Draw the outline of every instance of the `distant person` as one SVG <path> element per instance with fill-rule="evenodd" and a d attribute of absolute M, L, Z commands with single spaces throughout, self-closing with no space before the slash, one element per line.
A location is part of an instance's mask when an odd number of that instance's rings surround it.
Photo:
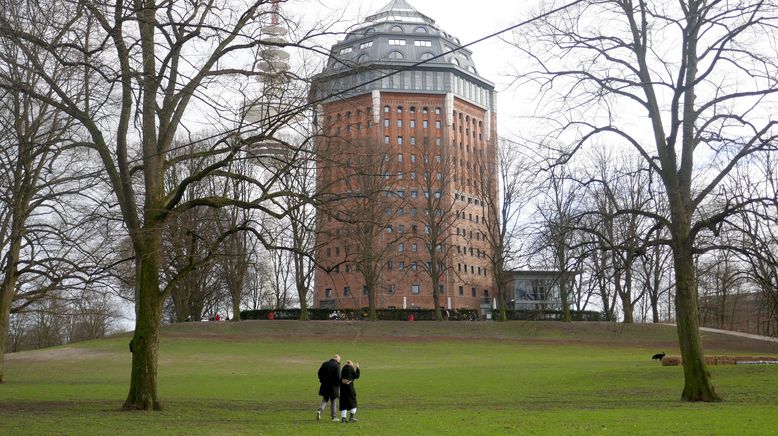
<path fill-rule="evenodd" d="M 215 317 L 215 321 L 220 321 L 221 319 L 219 314 L 217 313 Z"/>
<path fill-rule="evenodd" d="M 341 423 L 352 422 L 358 421 L 355 416 L 357 412 L 357 396 L 354 384 L 354 381 L 360 377 L 360 373 L 359 364 L 355 364 L 349 359 L 341 371 L 340 394 L 340 399 L 339 403 L 341 414 Z M 347 421 L 347 414 L 351 414 Z"/>
<path fill-rule="evenodd" d="M 332 358 L 321 365 L 318 371 L 318 376 L 320 383 L 319 395 L 322 396 L 322 401 L 320 406 L 317 410 L 316 416 L 316 420 L 320 420 L 322 411 L 324 410 L 328 401 L 330 402 L 331 419 L 336 422 L 339 421 L 336 412 L 336 400 L 339 396 L 341 372 L 340 367 L 340 356 L 336 354 Z"/>

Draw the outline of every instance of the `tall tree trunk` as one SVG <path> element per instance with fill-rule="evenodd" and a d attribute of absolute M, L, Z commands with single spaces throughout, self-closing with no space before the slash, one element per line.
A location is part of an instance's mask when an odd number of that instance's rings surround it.
<path fill-rule="evenodd" d="M 307 299 L 308 291 L 305 278 L 307 274 L 304 250 L 304 246 L 301 235 L 301 230 L 293 218 L 292 223 L 293 246 L 295 250 L 293 256 L 295 267 L 295 283 L 301 308 L 299 320 L 306 321 L 309 319 L 307 309 Z"/>
<path fill-rule="evenodd" d="M 5 347 L 8 335 L 10 320 L 10 315 L 11 303 L 13 299 L 13 293 L 14 289 L 12 281 L 7 280 L 8 276 L 2 283 L 2 288 L 0 288 L 0 383 L 4 382 L 4 356 L 6 348 Z"/>
<path fill-rule="evenodd" d="M 240 293 L 239 291 L 237 297 L 234 293 L 231 300 L 232 304 L 232 311 L 233 315 L 231 319 L 232 322 L 236 322 L 240 321 Z"/>
<path fill-rule="evenodd" d="M 132 361 L 130 389 L 123 407 L 127 409 L 150 410 L 161 410 L 161 405 L 157 393 L 157 376 L 159 337 L 159 330 L 162 314 L 163 299 L 160 294 L 159 283 L 159 254 L 156 248 L 160 246 L 154 243 L 155 239 L 160 241 L 160 230 L 147 230 L 147 234 L 141 249 L 137 255 L 139 256 L 137 276 L 136 325 L 133 338 L 130 343 L 130 349 L 132 353 Z"/>
<path fill-rule="evenodd" d="M 365 280 L 365 284 L 368 289 L 368 319 L 371 321 L 377 321 L 376 298 L 376 292 L 375 287 L 376 281 L 376 276 L 373 264 L 367 265 L 363 273 L 363 276 Z"/>
<path fill-rule="evenodd" d="M 305 287 L 305 281 L 298 277 L 296 281 L 296 285 L 298 290 L 298 294 L 300 302 L 300 315 L 299 320 L 304 321 L 309 320 L 307 300 L 307 290 Z"/>
<path fill-rule="evenodd" d="M 571 322 L 571 317 L 569 305 L 568 291 L 567 280 L 567 275 L 566 271 L 561 274 L 560 283 L 560 293 L 562 308 L 563 322 Z"/>
<path fill-rule="evenodd" d="M 652 322 L 655 323 L 659 323 L 658 301 L 658 298 L 656 298 L 652 295 L 650 298 L 652 314 Z"/>
<path fill-rule="evenodd" d="M 6 262 L 3 269 L 4 276 L 3 280 L 0 284 L 0 384 L 4 379 L 4 361 L 5 345 L 7 340 L 10 323 L 10 312 L 12 303 L 14 299 L 16 290 L 17 270 L 21 249 L 21 224 L 14 216 L 14 222 L 11 233 L 11 242 L 6 257 Z"/>
<path fill-rule="evenodd" d="M 434 309 L 435 319 L 437 322 L 443 320 L 442 313 L 440 306 L 439 278 L 437 277 L 437 273 L 434 273 L 435 277 L 432 278 L 432 288 Z"/>
<path fill-rule="evenodd" d="M 684 242 L 674 248 L 674 262 L 676 277 L 676 314 L 677 330 L 681 352 L 684 371 L 684 388 L 681 399 L 688 401 L 721 401 L 710 381 L 710 375 L 705 364 L 701 338 L 699 332 L 697 298 L 695 290 L 695 279 L 692 253 Z"/>
<path fill-rule="evenodd" d="M 497 280 L 496 280 L 498 303 L 498 321 L 503 321 L 503 322 L 507 320 L 507 306 L 506 302 L 507 284 L 505 278 L 505 273 L 501 271 L 495 274 Z"/>
<path fill-rule="evenodd" d="M 621 296 L 624 318 L 623 323 L 630 324 L 634 323 L 634 304 L 632 300 L 632 261 L 629 259 L 625 266 L 625 282 Z"/>

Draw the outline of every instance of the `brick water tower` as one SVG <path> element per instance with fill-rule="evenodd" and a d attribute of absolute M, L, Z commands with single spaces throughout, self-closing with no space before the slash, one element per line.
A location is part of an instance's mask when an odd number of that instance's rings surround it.
<path fill-rule="evenodd" d="M 484 197 L 497 195 L 493 183 L 483 183 L 495 174 L 496 126 L 494 85 L 479 75 L 469 50 L 462 47 L 459 39 L 437 27 L 435 21 L 403 0 L 393 0 L 346 34 L 345 38 L 333 46 L 325 69 L 314 78 L 310 99 L 318 104 L 317 122 L 320 134 L 316 142 L 318 166 L 317 189 L 327 202 L 319 209 L 316 258 L 320 266 L 315 275 L 314 308 L 367 308 L 369 296 L 373 296 L 377 308 L 433 308 L 435 303 L 446 309 L 488 309 L 494 298 L 494 279 L 490 265 L 491 251 L 485 236 L 489 214 Z"/>

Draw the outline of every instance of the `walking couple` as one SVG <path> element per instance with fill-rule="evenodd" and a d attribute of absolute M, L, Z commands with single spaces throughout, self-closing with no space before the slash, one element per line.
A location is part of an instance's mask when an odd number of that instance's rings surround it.
<path fill-rule="evenodd" d="M 341 370 L 340 363 L 341 357 L 336 354 L 329 360 L 323 363 L 319 369 L 318 376 L 320 383 L 319 395 L 322 396 L 322 401 L 320 406 L 317 410 L 316 417 L 317 421 L 321 419 L 321 414 L 324 410 L 328 401 L 330 402 L 330 412 L 332 420 L 336 422 L 339 421 L 336 412 L 335 400 L 340 397 L 339 406 L 341 414 L 340 422 L 344 423 L 351 422 L 356 422 L 357 402 L 356 391 L 354 385 L 354 381 L 360 377 L 360 372 L 359 365 L 348 360 Z"/>

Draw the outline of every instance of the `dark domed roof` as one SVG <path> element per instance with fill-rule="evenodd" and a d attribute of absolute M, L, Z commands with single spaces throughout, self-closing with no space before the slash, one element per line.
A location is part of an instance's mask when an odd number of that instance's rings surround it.
<path fill-rule="evenodd" d="M 494 87 L 492 83 L 479 76 L 472 59 L 472 52 L 461 45 L 459 39 L 440 29 L 433 19 L 415 9 L 405 0 L 393 0 L 382 8 L 351 29 L 342 40 L 333 45 L 326 67 L 315 77 L 311 92 L 311 99 L 329 99 L 347 97 L 375 91 L 418 92 L 444 94 L 451 93 L 474 104 L 493 110 L 495 102 Z"/>
<path fill-rule="evenodd" d="M 393 0 L 377 12 L 367 17 L 365 21 L 347 33 L 346 37 L 332 47 L 332 54 L 325 69 L 332 71 L 375 62 L 385 63 L 387 61 L 394 63 L 411 64 L 432 58 L 461 47 L 459 39 L 441 30 L 430 17 L 421 13 L 404 0 Z M 471 57 L 472 51 L 465 49 L 460 49 L 453 53 L 446 54 L 429 62 L 431 64 L 449 64 L 454 65 L 472 74 L 478 75 Z"/>

